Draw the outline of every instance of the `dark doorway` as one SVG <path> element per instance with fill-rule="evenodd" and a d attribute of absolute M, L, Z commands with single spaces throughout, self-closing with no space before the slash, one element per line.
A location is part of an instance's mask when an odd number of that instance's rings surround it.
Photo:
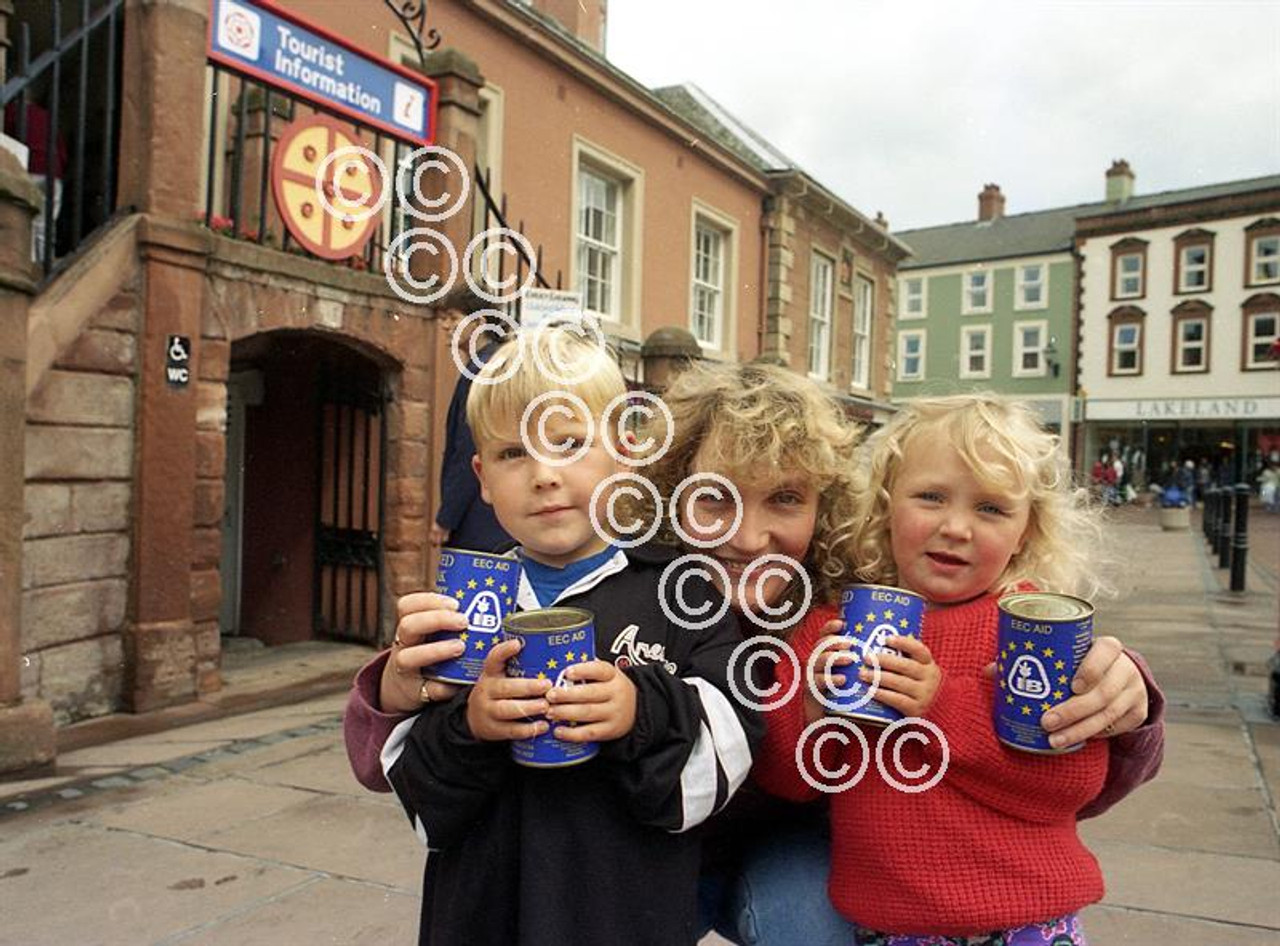
<path fill-rule="evenodd" d="M 377 363 L 341 343 L 307 332 L 272 332 L 234 343 L 228 389 L 227 512 L 224 522 L 222 630 L 274 645 L 314 639 L 337 639 L 377 642 L 381 610 L 383 456 L 384 444 L 382 373 Z"/>

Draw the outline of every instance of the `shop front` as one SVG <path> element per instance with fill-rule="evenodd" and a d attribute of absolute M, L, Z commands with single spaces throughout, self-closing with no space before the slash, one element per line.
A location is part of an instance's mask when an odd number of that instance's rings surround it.
<path fill-rule="evenodd" d="M 1243 482 L 1255 485 L 1257 475 L 1269 460 L 1280 460 L 1280 396 L 1135 399 L 1087 399 L 1084 404 L 1084 449 L 1076 462 L 1081 473 L 1087 475 L 1091 463 L 1104 453 L 1120 457 L 1136 488 L 1153 483 L 1167 486 L 1177 468 L 1190 461 L 1197 470 L 1197 481 L 1203 485 Z"/>

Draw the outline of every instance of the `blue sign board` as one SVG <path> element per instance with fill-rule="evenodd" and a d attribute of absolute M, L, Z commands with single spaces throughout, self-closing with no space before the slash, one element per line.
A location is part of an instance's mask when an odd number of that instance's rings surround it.
<path fill-rule="evenodd" d="M 263 0 L 212 0 L 208 45 L 208 59 L 333 110 L 402 139 L 423 144 L 431 144 L 435 133 L 436 87 L 432 80 L 365 53 L 344 39 L 305 22 L 292 13 Z"/>

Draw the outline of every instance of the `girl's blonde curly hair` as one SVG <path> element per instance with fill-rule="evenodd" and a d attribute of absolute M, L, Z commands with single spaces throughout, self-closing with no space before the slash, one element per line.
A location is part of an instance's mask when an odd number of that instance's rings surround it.
<path fill-rule="evenodd" d="M 1057 436 L 1045 430 L 1030 406 L 988 392 L 911 400 L 890 422 L 867 438 L 858 468 L 859 525 L 850 545 L 857 564 L 856 574 L 859 581 L 893 585 L 899 580 L 891 552 L 890 496 L 904 456 L 913 445 L 952 445 L 983 487 L 1030 501 L 1030 513 L 1022 549 L 1012 557 L 993 590 L 1002 594 L 1027 581 L 1042 590 L 1077 594 L 1089 599 L 1112 590 L 1104 578 L 1102 511 L 1085 490 L 1073 484 L 1069 462 Z"/>
<path fill-rule="evenodd" d="M 814 487 L 819 497 L 815 530 L 803 564 L 813 581 L 814 601 L 835 601 L 841 586 L 853 579 L 849 550 L 855 506 L 853 491 L 854 453 L 862 429 L 844 417 L 837 404 L 809 380 L 781 367 L 760 363 L 738 364 L 697 363 L 679 375 L 661 396 L 671 415 L 671 425 L 660 411 L 640 434 L 660 446 L 669 433 L 673 440 L 663 457 L 640 471 L 654 483 L 666 502 L 680 482 L 694 472 L 715 471 L 737 482 L 773 481 L 798 474 Z M 801 581 L 793 581 L 782 600 L 799 601 L 803 592 Z M 659 537 L 674 545 L 677 540 L 667 524 Z M 694 470 L 694 459 L 702 450 L 701 469 Z"/>

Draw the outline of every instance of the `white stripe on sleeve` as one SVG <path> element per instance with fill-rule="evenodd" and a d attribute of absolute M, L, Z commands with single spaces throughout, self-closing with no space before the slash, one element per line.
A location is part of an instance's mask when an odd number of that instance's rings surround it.
<path fill-rule="evenodd" d="M 721 807 L 745 780 L 751 766 L 751 754 L 746 735 L 734 710 L 725 694 L 705 679 L 690 676 L 682 681 L 697 690 L 706 720 L 701 725 L 698 739 L 681 775 L 683 822 L 680 831 L 687 830 L 709 817 L 717 808 L 717 766 L 728 786 L 724 799 L 719 799 Z"/>
<path fill-rule="evenodd" d="M 677 833 L 689 830 L 706 820 L 714 812 L 716 797 L 717 779 L 715 749 L 712 743 L 712 734 L 705 723 L 700 724 L 699 734 L 692 751 L 681 773 L 680 782 L 682 809 L 682 821 Z"/>
<path fill-rule="evenodd" d="M 417 718 L 416 713 L 394 727 L 383 746 L 380 755 L 380 762 L 384 776 L 390 785 L 390 771 L 401 755 L 413 725 Z"/>
<path fill-rule="evenodd" d="M 380 762 L 384 776 L 395 791 L 395 783 L 390 780 L 390 771 L 403 753 L 403 748 L 417 716 L 415 715 L 397 725 L 389 735 L 380 754 Z M 412 817 L 414 833 L 425 847 L 429 847 L 425 826 L 420 817 L 415 814 Z"/>

